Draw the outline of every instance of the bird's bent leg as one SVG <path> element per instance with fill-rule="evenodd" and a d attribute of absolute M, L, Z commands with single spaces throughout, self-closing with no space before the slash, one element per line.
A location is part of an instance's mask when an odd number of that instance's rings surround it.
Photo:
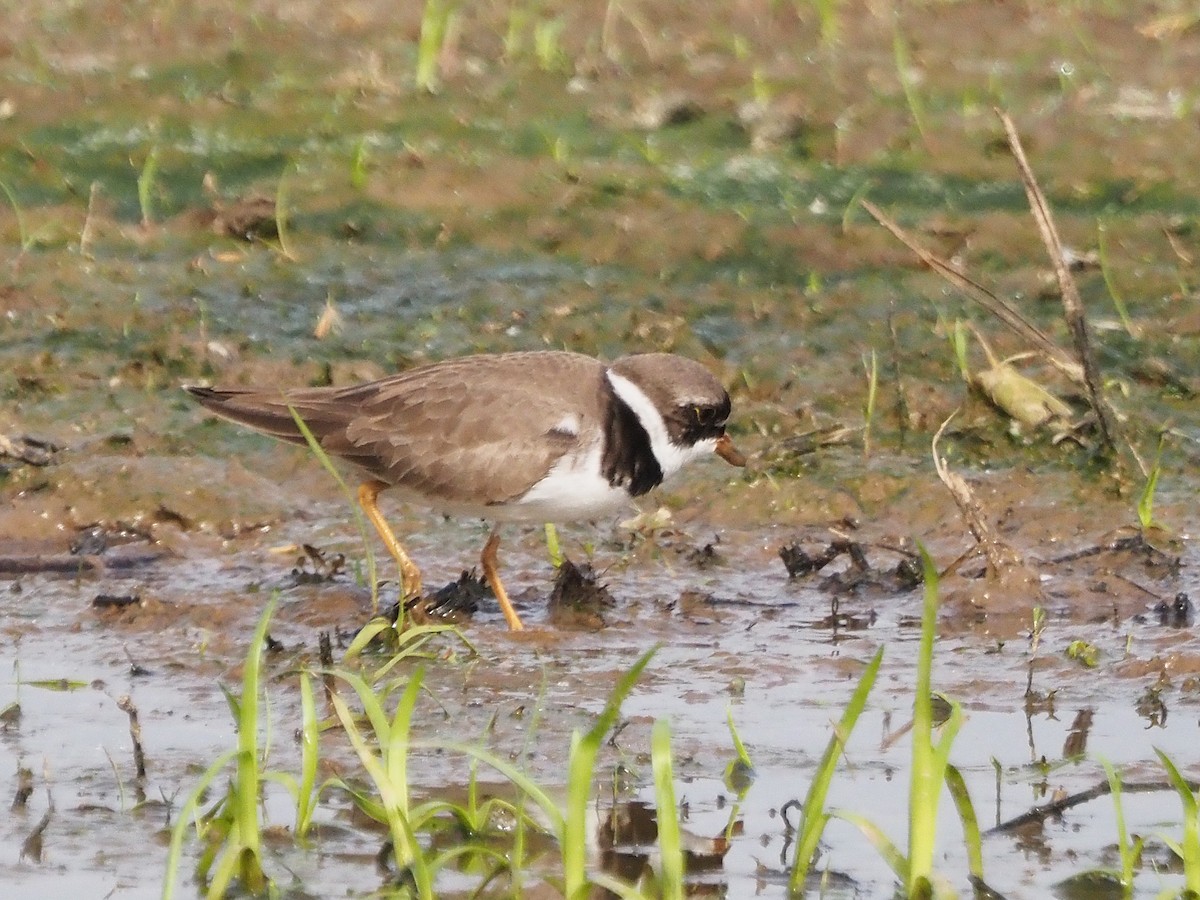
<path fill-rule="evenodd" d="M 497 560 L 497 552 L 500 542 L 498 529 L 492 531 L 483 549 L 481 556 L 481 562 L 485 578 L 495 595 L 511 631 L 517 631 L 524 630 L 523 623 L 514 609 L 499 576 Z"/>
<path fill-rule="evenodd" d="M 402 581 L 402 597 L 407 598 L 421 596 L 422 583 L 420 571 L 399 542 L 379 510 L 376 501 L 378 494 L 388 486 L 386 483 L 372 479 L 363 482 L 358 489 L 358 497 L 359 503 L 398 565 Z"/>

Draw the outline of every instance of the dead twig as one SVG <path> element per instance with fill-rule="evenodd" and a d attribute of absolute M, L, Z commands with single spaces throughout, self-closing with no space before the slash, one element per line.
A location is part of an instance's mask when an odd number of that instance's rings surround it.
<path fill-rule="evenodd" d="M 1067 810 L 1107 795 L 1111 793 L 1111 785 L 1106 781 L 1087 789 L 1032 808 L 1026 812 L 999 824 L 988 830 L 985 835 L 1010 833 L 1029 825 L 1040 823 L 1060 815 Z M 1121 785 L 1121 794 L 1146 793 L 1172 793 L 1177 789 L 1169 781 L 1143 783 L 1126 782 Z M 1200 788 L 1200 783 L 1188 779 L 1188 787 L 1194 791 Z"/>
<path fill-rule="evenodd" d="M 118 707 L 128 715 L 130 734 L 133 746 L 133 753 L 135 764 L 136 775 L 139 780 L 144 780 L 146 776 L 146 762 L 138 711 L 129 695 L 123 695 L 116 701 Z"/>
<path fill-rule="evenodd" d="M 1071 333 L 1078 364 L 1082 367 L 1085 386 L 1090 404 L 1097 417 L 1104 449 L 1111 454 L 1116 452 L 1114 417 L 1103 395 L 1097 366 L 1092 352 L 1083 303 L 1070 271 L 1050 209 L 1024 153 L 1020 138 L 1012 119 L 1002 110 L 997 109 L 1024 186 L 1034 218 L 1054 267 L 1062 298 L 1065 320 Z"/>
<path fill-rule="evenodd" d="M 998 319 L 1017 335 L 1040 348 L 1052 363 L 1072 381 L 1081 385 L 1085 384 L 1084 368 L 1009 302 L 997 296 L 953 265 L 925 248 L 870 201 L 863 199 L 859 203 L 874 219 L 914 253 L 924 264 Z"/>
<path fill-rule="evenodd" d="M 1024 561 L 1015 549 L 998 537 L 985 517 L 981 507 L 967 483 L 960 475 L 951 471 L 938 451 L 938 443 L 956 412 L 942 423 L 932 441 L 932 451 L 935 469 L 940 479 L 951 494 L 987 562 L 989 578 L 998 578 L 1015 569 L 1025 567 Z"/>

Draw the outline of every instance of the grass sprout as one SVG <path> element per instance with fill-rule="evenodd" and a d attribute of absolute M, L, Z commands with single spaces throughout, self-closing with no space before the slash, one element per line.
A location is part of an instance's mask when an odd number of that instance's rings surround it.
<path fill-rule="evenodd" d="M 368 581 L 370 585 L 372 606 L 373 610 L 379 611 L 379 598 L 376 560 L 372 548 L 365 518 L 356 501 L 355 496 L 340 474 L 332 460 L 322 447 L 312 432 L 294 407 L 288 406 L 289 411 L 311 451 L 325 469 L 334 479 L 352 511 L 362 544 L 366 561 Z M 400 595 L 404 596 L 403 574 L 400 572 Z"/>
<path fill-rule="evenodd" d="M 663 900 L 683 900 L 684 858 L 678 808 L 675 795 L 669 723 L 661 718 L 654 724 L 651 741 L 651 756 L 656 798 L 658 839 L 661 858 L 661 869 L 659 881 L 659 897 Z"/>
<path fill-rule="evenodd" d="M 457 12 L 457 4 L 448 0 L 426 0 L 421 20 L 415 80 L 417 87 L 429 93 L 436 93 L 439 86 L 439 64 L 448 38 L 453 31 Z"/>
<path fill-rule="evenodd" d="M 1200 807 L 1195 794 L 1172 760 L 1160 748 L 1155 748 L 1155 752 L 1167 771 L 1169 780 L 1176 790 L 1183 807 L 1183 833 L 1180 841 L 1163 836 L 1163 840 L 1181 860 L 1184 868 L 1185 894 L 1189 896 L 1200 896 Z"/>
<path fill-rule="evenodd" d="M 897 22 L 893 36 L 893 54 L 895 67 L 913 123 L 923 143 L 928 145 L 927 131 L 928 133 L 927 116 L 923 100 L 918 90 L 917 81 L 912 72 L 911 55 L 907 42 Z"/>
<path fill-rule="evenodd" d="M 585 733 L 575 732 L 572 737 L 568 766 L 568 794 L 566 815 L 563 820 L 562 844 L 564 892 L 567 899 L 586 896 L 589 883 L 586 870 L 587 820 L 595 768 L 595 761 L 602 741 L 616 723 L 621 705 L 658 649 L 657 645 L 640 657 L 629 670 L 620 677 L 605 706 L 592 728 Z"/>
<path fill-rule="evenodd" d="M 22 252 L 26 252 L 33 246 L 34 240 L 27 227 L 23 212 L 14 193 L 7 183 L 0 181 L 0 189 L 4 192 L 13 210 L 17 225 L 19 238 Z"/>
<path fill-rule="evenodd" d="M 300 678 L 301 724 L 299 731 L 301 747 L 301 769 L 299 779 L 287 772 L 273 771 L 265 773 L 265 777 L 283 786 L 291 795 L 296 806 L 296 816 L 293 831 L 298 840 L 306 839 L 310 831 L 323 786 L 317 787 L 317 779 L 319 759 L 319 726 L 311 675 L 302 671 Z"/>
<path fill-rule="evenodd" d="M 351 186 L 357 191 L 362 191 L 367 187 L 368 177 L 369 154 L 367 138 L 361 137 L 355 144 L 350 163 L 350 174 L 349 178 Z"/>
<path fill-rule="evenodd" d="M 556 569 L 561 568 L 564 558 L 560 543 L 556 526 L 552 523 L 546 522 L 544 528 L 548 554 L 552 566 Z"/>
<path fill-rule="evenodd" d="M 951 790 L 964 825 L 973 870 L 982 870 L 979 829 L 965 786 L 957 772 L 951 774 L 948 759 L 950 749 L 963 720 L 962 705 L 944 698 L 951 711 L 939 739 L 934 742 L 934 696 L 931 683 L 933 650 L 936 633 L 938 598 L 938 577 L 933 561 L 921 548 L 925 587 L 914 702 L 908 820 L 908 846 L 906 855 L 870 820 L 857 812 L 837 811 L 837 816 L 856 825 L 878 851 L 901 882 L 906 898 L 953 896 L 953 891 L 934 870 L 938 806 L 943 785 Z"/>
<path fill-rule="evenodd" d="M 878 365 L 876 351 L 872 348 L 869 355 L 863 354 L 863 365 L 867 380 L 867 394 L 864 407 L 863 446 L 863 456 L 869 458 L 871 453 L 871 444 L 872 428 L 876 405 L 878 389 Z"/>
<path fill-rule="evenodd" d="M 937 611 L 939 598 L 937 569 L 929 555 L 922 549 L 925 588 L 914 703 L 909 819 L 908 878 L 906 885 L 908 896 L 918 896 L 931 891 L 939 797 L 946 778 L 949 751 L 961 725 L 963 716 L 961 707 L 957 702 L 950 701 L 950 716 L 943 726 L 940 740 L 933 742 L 933 696 L 931 682 L 933 652 L 937 627 Z"/>
<path fill-rule="evenodd" d="M 883 656 L 883 648 L 880 647 L 866 666 L 850 699 L 834 729 L 804 798 L 797 838 L 797 847 L 789 877 L 789 895 L 798 897 L 815 860 L 819 842 L 831 814 L 826 809 L 826 799 L 840 756 L 866 704 L 867 699 L 875 683 Z"/>
<path fill-rule="evenodd" d="M 561 45 L 561 36 L 566 23 L 558 18 L 542 20 L 536 23 L 533 30 L 534 44 L 534 52 L 539 68 L 547 73 L 561 71 L 567 67 L 567 56 Z"/>
<path fill-rule="evenodd" d="M 143 228 L 151 228 L 154 223 L 154 214 L 153 203 L 159 160 L 159 147 L 156 143 L 149 150 L 137 178 L 137 192 L 141 217 L 141 224 Z"/>
<path fill-rule="evenodd" d="M 983 863 L 982 836 L 977 814 L 968 792 L 965 780 L 958 768 L 952 765 L 947 765 L 945 771 L 945 783 L 955 804 L 962 828 L 967 857 L 968 869 L 975 884 L 980 885 L 984 882 Z"/>
<path fill-rule="evenodd" d="M 274 210 L 278 249 L 282 256 L 289 261 L 295 261 L 295 257 L 289 248 L 289 235 L 288 186 L 287 174 L 292 164 L 288 163 L 280 174 L 277 185 Z"/>
<path fill-rule="evenodd" d="M 330 693 L 330 700 L 339 721 L 375 789 L 378 799 L 369 798 L 346 783 L 341 782 L 363 812 L 388 826 L 392 855 L 397 871 L 410 879 L 418 897 L 429 900 L 435 897 L 433 885 L 434 872 L 417 837 L 418 830 L 430 816 L 440 812 L 442 805 L 432 801 L 413 808 L 410 800 L 407 770 L 412 718 L 421 687 L 424 669 L 418 668 L 409 679 L 394 714 L 390 718 L 383 707 L 380 696 L 360 675 L 344 670 L 335 671 L 334 675 L 354 689 L 374 736 L 374 741 L 369 741 L 356 716 L 337 691 Z"/>
<path fill-rule="evenodd" d="M 822 44 L 828 47 L 836 43 L 840 32 L 839 8 L 841 0 L 808 0 L 817 13 Z"/>
<path fill-rule="evenodd" d="M 252 637 L 244 664 L 241 695 L 236 697 L 227 691 L 238 726 L 237 747 L 218 757 L 209 767 L 184 802 L 172 832 L 162 896 L 166 900 L 172 898 L 186 831 L 192 826 L 207 845 L 201 856 L 198 872 L 199 879 L 208 881 L 206 896 L 212 898 L 226 897 L 235 879 L 248 894 L 262 893 L 270 882 L 262 867 L 259 804 L 264 756 L 259 747 L 261 674 L 261 661 L 265 648 L 267 631 L 276 603 L 274 596 L 264 610 Z M 200 800 L 230 763 L 235 763 L 235 775 L 226 794 L 208 814 L 197 814 Z"/>
<path fill-rule="evenodd" d="M 1097 227 L 1099 261 L 1102 277 L 1125 331 L 1135 340 L 1141 337 L 1141 331 L 1131 320 L 1124 297 L 1119 287 L 1116 283 L 1108 252 L 1107 229 L 1105 223 L 1101 220 Z"/>
<path fill-rule="evenodd" d="M 1161 471 L 1161 460 L 1165 434 L 1164 432 L 1159 439 L 1154 461 L 1147 476 L 1147 480 L 1139 497 L 1136 509 L 1139 524 L 1143 533 L 1162 527 L 1154 520 L 1154 502 Z"/>
<path fill-rule="evenodd" d="M 1121 862 L 1121 869 L 1119 873 L 1115 873 L 1123 890 L 1128 894 L 1132 892 L 1134 873 L 1140 861 L 1145 838 L 1135 835 L 1131 841 L 1124 815 L 1124 806 L 1122 800 L 1122 780 L 1120 775 L 1108 760 L 1101 759 L 1113 800 L 1118 850 Z"/>

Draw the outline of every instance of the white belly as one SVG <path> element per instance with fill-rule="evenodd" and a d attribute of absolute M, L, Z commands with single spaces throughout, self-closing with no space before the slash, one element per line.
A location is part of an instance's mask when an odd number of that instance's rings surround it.
<path fill-rule="evenodd" d="M 540 481 L 518 500 L 500 506 L 490 507 L 486 514 L 488 518 L 504 521 L 559 522 L 594 518 L 621 508 L 629 502 L 629 495 L 623 488 L 611 486 L 601 473 L 601 448 L 598 441 L 586 454 L 565 457 Z"/>

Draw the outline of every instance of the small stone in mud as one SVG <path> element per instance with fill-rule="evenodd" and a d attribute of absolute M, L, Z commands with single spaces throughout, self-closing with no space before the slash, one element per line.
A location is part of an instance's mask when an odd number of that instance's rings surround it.
<path fill-rule="evenodd" d="M 230 203 L 214 202 L 211 212 L 211 227 L 216 234 L 249 242 L 278 236 L 278 226 L 275 199 L 262 195 L 254 194 L 234 201 Z"/>
<path fill-rule="evenodd" d="M 12 805 L 12 809 L 22 809 L 26 807 L 29 798 L 34 792 L 34 774 L 32 770 L 24 766 L 18 765 L 17 774 L 18 782 Z"/>
<path fill-rule="evenodd" d="M 1158 616 L 1160 626 L 1185 627 L 1190 624 L 1193 618 L 1194 609 L 1187 592 L 1178 592 L 1171 602 L 1161 601 L 1153 609 Z"/>
<path fill-rule="evenodd" d="M 602 627 L 604 623 L 601 613 L 605 609 L 613 606 L 615 601 L 606 586 L 599 584 L 596 574 L 588 563 L 578 567 L 568 559 L 564 559 L 558 570 L 549 602 L 550 621 L 558 627 Z"/>
<path fill-rule="evenodd" d="M 0 457 L 12 459 L 33 466 L 47 466 L 53 461 L 54 456 L 62 447 L 50 441 L 26 435 L 11 437 L 0 435 Z"/>
<path fill-rule="evenodd" d="M 924 573 L 921 561 L 916 557 L 905 557 L 898 562 L 893 574 L 901 590 L 911 590 L 921 585 L 924 580 Z"/>
<path fill-rule="evenodd" d="M 801 104 L 793 101 L 773 102 L 755 99 L 747 101 L 739 105 L 736 111 L 737 124 L 751 137 L 751 146 L 756 150 L 767 150 L 802 140 L 809 131 L 809 116 Z"/>
<path fill-rule="evenodd" d="M 681 92 L 667 92 L 646 97 L 639 101 L 631 118 L 631 124 L 635 127 L 650 131 L 685 124 L 701 118 L 704 114 L 703 105 L 693 97 Z"/>
<path fill-rule="evenodd" d="M 93 608 L 100 610 L 107 610 L 122 609 L 140 604 L 141 600 L 140 596 L 135 594 L 127 595 L 119 595 L 99 594 L 92 601 Z"/>
<path fill-rule="evenodd" d="M 21 716 L 21 707 L 19 702 L 14 701 L 5 706 L 0 712 L 0 731 L 7 731 L 12 727 L 19 723 Z M 26 771 L 20 768 L 19 772 Z"/>

